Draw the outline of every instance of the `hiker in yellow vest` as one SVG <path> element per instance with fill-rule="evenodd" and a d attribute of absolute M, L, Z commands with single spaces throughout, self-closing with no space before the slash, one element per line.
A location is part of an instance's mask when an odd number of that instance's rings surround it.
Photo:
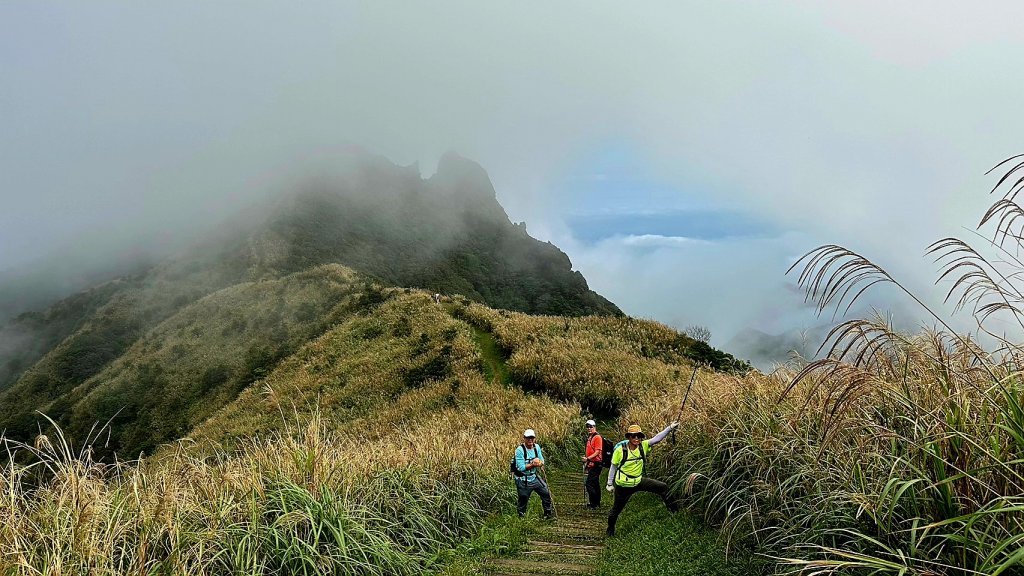
<path fill-rule="evenodd" d="M 614 492 L 614 502 L 608 517 L 607 536 L 614 536 L 617 518 L 635 492 L 651 492 L 659 495 L 672 513 L 678 510 L 678 504 L 669 493 L 668 485 L 663 482 L 644 477 L 646 462 L 651 447 L 661 442 L 680 423 L 674 422 L 648 441 L 640 426 L 635 424 L 628 427 L 625 440 L 617 444 L 612 453 L 612 459 L 606 489 Z"/>

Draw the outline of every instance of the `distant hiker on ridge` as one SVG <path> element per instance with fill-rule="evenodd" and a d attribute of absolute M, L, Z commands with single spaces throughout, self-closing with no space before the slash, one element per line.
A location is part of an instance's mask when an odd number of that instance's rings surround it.
<path fill-rule="evenodd" d="M 440 304 L 441 300 L 441 295 L 438 293 L 433 294 L 434 303 Z"/>
<path fill-rule="evenodd" d="M 596 509 L 600 507 L 601 499 L 601 492 L 599 486 L 600 474 L 602 469 L 603 455 L 603 439 L 596 429 L 596 421 L 587 419 L 586 426 L 588 437 L 585 446 L 585 453 L 583 457 L 585 478 L 585 489 L 588 499 L 587 509 Z"/>
<path fill-rule="evenodd" d="M 536 432 L 532 429 L 526 429 L 523 434 L 524 443 L 516 448 L 512 469 L 518 494 L 517 510 L 520 517 L 525 516 L 529 500 L 532 492 L 536 491 L 540 497 L 544 513 L 544 519 L 551 519 L 553 515 L 553 509 L 551 497 L 547 484 L 537 473 L 544 465 L 544 456 L 540 445 L 536 443 Z"/>
<path fill-rule="evenodd" d="M 651 447 L 662 441 L 680 423 L 674 422 L 648 441 L 640 426 L 635 424 L 628 427 L 625 440 L 617 444 L 612 453 L 612 462 L 607 481 L 607 491 L 614 491 L 614 502 L 608 518 L 607 536 L 615 536 L 615 526 L 618 516 L 634 493 L 639 492 L 650 492 L 660 495 L 669 511 L 674 512 L 678 510 L 678 503 L 670 496 L 668 485 L 662 482 L 644 477 L 647 456 Z"/>

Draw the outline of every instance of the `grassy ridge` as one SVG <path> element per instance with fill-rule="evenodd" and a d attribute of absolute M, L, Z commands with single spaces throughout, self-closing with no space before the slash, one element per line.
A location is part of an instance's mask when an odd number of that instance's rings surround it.
<path fill-rule="evenodd" d="M 343 299 L 346 311 L 326 333 L 303 346 L 192 432 L 188 441 L 140 464 L 104 467 L 41 442 L 35 469 L 9 464 L 0 483 L 4 496 L 0 547 L 12 549 L 11 573 L 78 571 L 218 574 L 328 571 L 414 573 L 452 560 L 451 545 L 476 534 L 487 512 L 508 503 L 507 458 L 523 427 L 537 428 L 554 461 L 567 460 L 580 419 L 578 404 L 623 411 L 619 423 L 636 422 L 653 431 L 675 417 L 693 364 L 684 337 L 654 322 L 609 318 L 533 317 L 461 303 L 448 310 L 417 290 L 359 288 Z M 724 528 L 731 543 L 782 559 L 776 571 L 795 574 L 1020 574 L 1024 547 L 1024 408 L 1024 388 L 1012 359 L 978 361 L 979 348 L 941 334 L 905 335 L 876 322 L 856 325 L 879 349 L 868 362 L 827 361 L 796 375 L 699 371 L 676 443 L 667 442 L 650 461 L 650 474 L 671 480 L 691 509 Z M 700 531 L 686 515 L 671 517 L 639 500 L 622 519 L 622 531 L 636 534 L 607 547 L 602 569 L 609 573 L 639 552 L 657 547 L 652 573 L 686 570 L 713 573 L 766 570 L 743 553 L 728 561 L 706 551 L 721 547 L 713 534 Z M 505 356 L 510 380 L 572 402 L 563 404 L 504 385 L 498 369 Z M 457 573 L 463 558 L 496 544 L 485 535 L 454 559 Z M 498 524 L 494 533 L 524 538 L 523 526 Z"/>
<path fill-rule="evenodd" d="M 537 428 L 554 453 L 578 418 L 579 406 L 555 403 L 484 378 L 470 327 L 451 318 L 423 292 L 397 290 L 377 292 L 375 313 L 353 316 L 295 353 L 192 434 L 192 440 L 165 447 L 155 458 L 111 466 L 94 463 L 88 453 L 75 453 L 55 437 L 21 449 L 32 452 L 39 463 L 25 467 L 11 459 L 0 475 L 4 504 L 0 513 L 0 574 L 110 573 L 203 574 L 339 573 L 362 574 L 416 574 L 446 558 L 452 545 L 476 533 L 488 511 L 508 502 L 507 457 L 525 427 Z M 258 440 L 245 435 L 249 428 L 261 432 Z M 443 369 L 433 367 L 444 353 Z"/>
<path fill-rule="evenodd" d="M 243 238 L 212 237 L 179 258 L 169 259 L 143 273 L 118 279 L 64 299 L 44 312 L 26 315 L 21 319 L 34 318 L 25 340 L 7 350 L 0 350 L 0 362 L 15 363 L 20 372 L 12 369 L 8 378 L 18 378 L 7 389 L 0 391 L 0 427 L 8 436 L 24 440 L 36 434 L 40 422 L 36 410 L 60 411 L 48 406 L 98 374 L 123 355 L 149 331 L 203 297 L 248 279 L 250 251 Z M 17 319 L 2 330 L 19 329 Z M 45 350 L 35 348 L 35 344 L 46 341 L 49 345 Z"/>
<path fill-rule="evenodd" d="M 551 393 L 580 403 L 593 412 L 615 414 L 624 409 L 638 396 L 650 390 L 662 390 L 689 378 L 692 364 L 708 357 L 707 346 L 656 322 L 623 317 L 583 317 L 535 316 L 492 309 L 472 303 L 456 304 L 454 314 L 493 336 L 503 355 L 508 356 L 507 364 L 509 377 L 529 389 Z M 740 371 L 749 368 L 743 363 L 723 354 L 720 367 Z"/>
<path fill-rule="evenodd" d="M 179 438 L 237 395 L 242 388 L 267 374 L 277 362 L 344 315 L 359 291 L 354 273 L 337 265 L 310 270 L 277 280 L 237 285 L 220 291 L 191 304 L 146 333 L 117 360 L 94 377 L 42 408 L 80 440 L 96 422 L 113 418 L 111 440 L 108 449 L 131 455 Z"/>

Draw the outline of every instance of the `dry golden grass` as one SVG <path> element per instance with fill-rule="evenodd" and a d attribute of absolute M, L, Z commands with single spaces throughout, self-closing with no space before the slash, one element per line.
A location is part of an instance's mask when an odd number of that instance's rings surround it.
<path fill-rule="evenodd" d="M 693 388 L 675 446 L 655 463 L 655 470 L 672 478 L 677 489 L 688 494 L 690 503 L 739 539 L 753 539 L 763 552 L 784 560 L 789 572 L 831 574 L 1019 574 L 1024 551 L 1024 409 L 1024 386 L 1013 357 L 991 358 L 986 366 L 979 365 L 976 346 L 938 333 L 900 334 L 879 323 L 871 329 L 887 334 L 878 352 L 858 364 L 832 360 L 810 365 L 804 372 L 753 373 L 741 378 L 702 371 Z M 673 417 L 686 386 L 679 382 L 667 393 L 642 396 L 622 417 L 654 430 Z"/>
<path fill-rule="evenodd" d="M 152 459 L 108 465 L 93 462 L 87 452 L 76 452 L 58 435 L 18 449 L 33 454 L 35 463 L 24 467 L 11 456 L 0 477 L 5 503 L 0 508 L 0 574 L 255 574 L 290 573 L 417 574 L 442 550 L 475 531 L 485 511 L 508 500 L 511 490 L 506 471 L 509 456 L 527 426 L 539 430 L 543 444 L 555 450 L 578 424 L 579 408 L 484 380 L 469 326 L 455 320 L 421 292 L 387 290 L 372 313 L 354 315 L 307 345 L 193 432 L 188 439 L 165 447 Z"/>
<path fill-rule="evenodd" d="M 549 392 L 559 397 L 573 399 L 595 411 L 614 412 L 623 409 L 637 398 L 689 379 L 692 363 L 685 355 L 691 339 L 656 322 L 629 318 L 601 317 L 568 318 L 547 316 L 534 316 L 491 309 L 473 304 L 457 308 L 456 315 L 493 333 L 500 347 L 508 353 L 508 368 L 513 379 L 530 389 Z"/>

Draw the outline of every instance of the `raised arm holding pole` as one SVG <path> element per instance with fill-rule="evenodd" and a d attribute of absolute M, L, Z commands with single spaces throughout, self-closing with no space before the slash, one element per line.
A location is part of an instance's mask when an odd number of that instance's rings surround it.
<path fill-rule="evenodd" d="M 684 395 L 684 398 L 674 421 L 676 422 L 680 421 L 684 409 L 691 389 L 696 377 L 699 365 L 695 362 L 690 380 Z M 672 428 L 672 444 L 676 445 L 676 429 Z"/>

